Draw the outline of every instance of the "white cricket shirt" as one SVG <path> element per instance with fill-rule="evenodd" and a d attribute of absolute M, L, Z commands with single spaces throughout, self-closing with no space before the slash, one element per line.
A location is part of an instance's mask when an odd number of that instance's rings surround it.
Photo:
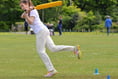
<path fill-rule="evenodd" d="M 41 20 L 40 20 L 38 12 L 35 8 L 34 10 L 30 11 L 30 16 L 34 16 L 35 18 L 33 23 L 28 25 L 33 29 L 33 30 L 35 34 L 39 32 L 44 26 L 45 28 L 45 26 Z"/>

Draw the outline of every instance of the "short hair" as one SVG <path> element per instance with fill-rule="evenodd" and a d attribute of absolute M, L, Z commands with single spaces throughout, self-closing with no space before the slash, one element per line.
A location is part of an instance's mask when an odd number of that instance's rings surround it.
<path fill-rule="evenodd" d="M 108 16 L 107 14 L 106 18 L 110 18 L 109 14 Z"/>

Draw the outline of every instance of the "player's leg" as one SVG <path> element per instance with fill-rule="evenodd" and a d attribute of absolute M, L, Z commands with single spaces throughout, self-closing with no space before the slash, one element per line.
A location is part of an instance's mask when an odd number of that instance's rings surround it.
<path fill-rule="evenodd" d="M 62 30 L 63 29 L 59 28 L 59 35 L 62 35 Z"/>
<path fill-rule="evenodd" d="M 74 51 L 75 47 L 76 46 L 72 46 L 60 45 L 55 45 L 51 37 L 49 36 L 48 36 L 46 41 L 46 45 L 52 52 L 65 51 Z"/>
<path fill-rule="evenodd" d="M 55 69 L 50 59 L 45 50 L 46 50 L 45 47 L 47 35 L 48 34 L 44 31 L 42 31 L 37 34 L 36 35 L 36 45 L 38 53 L 40 56 L 43 62 L 48 70 L 49 71 L 54 71 Z"/>
<path fill-rule="evenodd" d="M 110 27 L 107 27 L 107 35 L 109 35 L 110 31 Z"/>
<path fill-rule="evenodd" d="M 60 37 L 62 34 L 62 30 L 58 25 L 58 30 Z"/>
<path fill-rule="evenodd" d="M 59 45 L 55 45 L 51 37 L 49 35 L 47 38 L 46 44 L 49 49 L 53 52 L 64 51 L 70 51 L 74 52 L 74 53 L 78 58 L 79 59 L 80 59 L 81 53 L 79 44 L 78 46 L 73 46 Z"/>

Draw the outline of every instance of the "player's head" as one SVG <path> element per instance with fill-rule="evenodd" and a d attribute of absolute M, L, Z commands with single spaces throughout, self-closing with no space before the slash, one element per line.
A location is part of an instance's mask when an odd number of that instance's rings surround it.
<path fill-rule="evenodd" d="M 62 16 L 60 14 L 59 19 L 62 19 Z"/>
<path fill-rule="evenodd" d="M 33 6 L 33 4 L 31 0 L 20 0 L 20 6 L 22 10 L 29 10 L 30 6 Z"/>
<path fill-rule="evenodd" d="M 108 15 L 105 17 L 108 19 L 111 17 Z"/>

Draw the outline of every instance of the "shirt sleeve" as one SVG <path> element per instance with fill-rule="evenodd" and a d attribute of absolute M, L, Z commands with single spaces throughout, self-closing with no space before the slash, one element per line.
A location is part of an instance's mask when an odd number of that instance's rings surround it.
<path fill-rule="evenodd" d="M 37 15 L 37 11 L 36 10 L 32 10 L 30 13 L 30 16 L 32 16 L 36 17 Z"/>
<path fill-rule="evenodd" d="M 111 21 L 111 27 L 112 25 L 112 19 Z"/>
<path fill-rule="evenodd" d="M 106 25 L 106 19 L 104 25 L 105 27 Z"/>

